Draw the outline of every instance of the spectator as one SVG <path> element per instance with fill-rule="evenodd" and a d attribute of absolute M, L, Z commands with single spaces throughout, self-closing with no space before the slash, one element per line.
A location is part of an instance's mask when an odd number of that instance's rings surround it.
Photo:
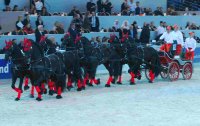
<path fill-rule="evenodd" d="M 10 2 L 10 0 L 4 0 L 5 5 L 8 6 L 9 6 Z"/>
<path fill-rule="evenodd" d="M 121 13 L 126 10 L 128 10 L 129 6 L 128 5 L 128 0 L 124 0 L 124 1 L 121 6 Z"/>
<path fill-rule="evenodd" d="M 142 31 L 140 37 L 140 41 L 141 43 L 146 45 L 147 44 L 149 43 L 150 39 L 150 32 L 149 25 L 145 23 L 144 23 Z"/>
<path fill-rule="evenodd" d="M 157 16 L 164 16 L 164 14 L 161 7 L 157 7 L 157 10 L 154 11 L 154 15 Z"/>
<path fill-rule="evenodd" d="M 16 24 L 16 29 L 19 30 L 23 29 L 24 26 L 22 20 L 22 16 L 18 16 L 18 19 L 15 24 Z"/>
<path fill-rule="evenodd" d="M 90 19 L 90 12 L 88 12 L 90 11 L 86 12 L 85 17 L 83 22 L 82 27 L 85 32 L 90 32 L 91 30 L 90 21 L 89 17 Z"/>
<path fill-rule="evenodd" d="M 30 24 L 28 22 L 28 25 L 27 23 L 23 29 L 23 31 L 27 34 L 33 34 L 34 32 L 34 30 L 32 29 Z"/>
<path fill-rule="evenodd" d="M 79 14 L 82 19 L 82 15 L 81 12 L 75 7 L 77 6 L 73 6 L 73 8 L 72 9 L 68 15 L 71 16 L 75 17 L 76 14 Z"/>
<path fill-rule="evenodd" d="M 75 28 L 75 24 L 73 22 L 70 26 L 69 30 L 68 28 L 68 32 L 69 32 L 71 36 L 73 41 L 75 41 L 76 37 L 78 34 L 77 30 Z"/>
<path fill-rule="evenodd" d="M 129 30 L 130 28 L 129 23 L 126 19 L 122 24 L 121 29 L 122 27 L 122 31 L 124 29 Z"/>
<path fill-rule="evenodd" d="M 128 4 L 130 10 L 129 14 L 135 14 L 136 3 L 135 5 L 134 0 L 130 0 L 130 2 Z"/>
<path fill-rule="evenodd" d="M 97 11 L 98 13 L 103 12 L 103 4 L 102 0 L 97 0 Z"/>
<path fill-rule="evenodd" d="M 141 15 L 142 13 L 142 8 L 140 6 L 140 2 L 138 1 L 136 2 L 135 15 Z"/>
<path fill-rule="evenodd" d="M 134 21 L 131 26 L 130 29 L 130 33 L 132 38 L 133 38 L 136 42 L 138 38 L 138 34 L 137 30 L 138 28 L 137 23 L 138 22 Z"/>
<path fill-rule="evenodd" d="M 80 32 L 81 31 L 81 27 L 83 23 L 82 19 L 81 19 L 79 14 L 76 14 L 72 22 L 73 23 L 74 23 L 77 31 Z"/>
<path fill-rule="evenodd" d="M 43 26 L 44 25 L 38 25 L 36 30 L 35 31 L 36 42 L 39 43 L 41 39 L 42 36 L 45 36 L 45 32 Z"/>
<path fill-rule="evenodd" d="M 120 21 L 116 20 L 115 19 L 113 27 L 115 30 L 116 31 L 118 31 L 120 28 L 119 22 Z"/>
<path fill-rule="evenodd" d="M 112 3 L 108 0 L 106 0 L 104 4 L 103 3 L 105 11 L 105 12 L 111 14 L 111 11 L 113 7 L 112 8 Z"/>
<path fill-rule="evenodd" d="M 43 5 L 44 4 L 40 1 L 42 0 L 36 0 L 35 5 L 37 13 L 37 14 L 41 14 L 42 9 Z"/>
<path fill-rule="evenodd" d="M 47 10 L 46 7 L 42 7 L 41 16 L 50 16 L 50 12 L 49 14 Z"/>
<path fill-rule="evenodd" d="M 11 8 L 8 6 L 7 5 L 5 9 L 2 10 L 5 11 L 8 12 L 6 11 L 11 11 Z"/>
<path fill-rule="evenodd" d="M 153 20 L 152 23 L 151 21 L 149 26 L 151 31 L 156 31 L 157 28 L 156 27 L 154 24 Z"/>
<path fill-rule="evenodd" d="M 157 35 L 156 40 L 158 41 L 160 37 L 160 35 L 161 37 L 164 32 L 165 32 L 165 28 L 163 26 L 163 21 L 160 21 L 160 26 L 158 26 L 157 31 L 156 29 Z"/>
<path fill-rule="evenodd" d="M 34 15 L 38 15 L 37 14 L 36 8 L 33 4 L 31 5 L 30 14 Z"/>
<path fill-rule="evenodd" d="M 23 21 L 23 25 L 26 26 L 28 24 L 30 24 L 30 19 L 29 14 L 25 14 L 25 19 Z"/>
<path fill-rule="evenodd" d="M 121 15 L 126 16 L 128 16 L 129 15 L 128 8 L 125 8 L 121 13 Z"/>
<path fill-rule="evenodd" d="M 189 30 L 190 29 L 190 25 L 191 25 L 189 21 L 188 21 L 185 27 L 185 29 Z"/>
<path fill-rule="evenodd" d="M 65 32 L 63 26 L 63 24 L 59 23 L 56 28 L 57 33 L 60 34 L 64 34 Z"/>
<path fill-rule="evenodd" d="M 37 18 L 36 22 L 35 23 L 37 28 L 39 25 L 43 25 L 44 26 L 41 16 L 39 15 Z"/>
<path fill-rule="evenodd" d="M 12 12 L 13 11 L 20 11 L 18 9 L 18 5 L 14 5 Z"/>
<path fill-rule="evenodd" d="M 94 0 L 89 0 L 91 1 L 87 2 L 86 9 L 87 7 L 87 11 L 94 12 L 96 11 L 96 4 L 92 1 Z"/>
<path fill-rule="evenodd" d="M 191 12 L 190 14 L 189 9 L 187 6 L 185 9 L 185 13 L 182 15 L 187 16 L 191 16 Z"/>
<path fill-rule="evenodd" d="M 90 19 L 91 27 L 91 31 L 96 32 L 100 31 L 99 30 L 99 26 L 100 24 L 99 23 L 99 19 L 95 14 L 95 12 L 92 12 L 92 16 L 88 19 Z"/>

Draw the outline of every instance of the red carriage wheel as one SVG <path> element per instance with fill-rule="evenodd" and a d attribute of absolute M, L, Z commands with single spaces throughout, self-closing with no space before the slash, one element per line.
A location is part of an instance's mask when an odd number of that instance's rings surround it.
<path fill-rule="evenodd" d="M 169 66 L 168 75 L 169 75 L 169 79 L 172 81 L 174 81 L 178 80 L 180 72 L 180 70 L 179 66 L 177 62 L 171 62 Z"/>
<path fill-rule="evenodd" d="M 192 64 L 190 63 L 186 63 L 183 67 L 182 71 L 182 75 L 185 81 L 186 80 L 190 80 L 192 76 L 193 70 Z"/>
<path fill-rule="evenodd" d="M 161 78 L 163 79 L 167 79 L 169 74 L 168 73 L 168 68 L 164 67 L 163 67 L 160 73 Z"/>

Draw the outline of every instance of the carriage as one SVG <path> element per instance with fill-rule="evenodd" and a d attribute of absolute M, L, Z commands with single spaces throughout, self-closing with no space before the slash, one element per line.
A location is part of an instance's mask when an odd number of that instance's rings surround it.
<path fill-rule="evenodd" d="M 158 54 L 160 59 L 161 65 L 161 70 L 160 75 L 162 79 L 172 81 L 177 81 L 179 78 L 181 73 L 184 80 L 190 80 L 192 78 L 193 70 L 193 64 L 191 60 L 186 60 L 183 58 L 180 57 L 182 56 L 177 55 L 172 58 L 167 52 L 163 51 L 159 51 Z M 145 75 L 148 80 L 149 80 L 149 69 L 145 69 Z"/>

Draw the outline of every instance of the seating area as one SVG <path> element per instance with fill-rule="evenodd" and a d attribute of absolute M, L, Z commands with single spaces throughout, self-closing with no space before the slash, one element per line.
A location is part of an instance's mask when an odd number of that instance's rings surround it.
<path fill-rule="evenodd" d="M 188 37 L 188 32 L 194 31 L 196 36 L 197 42 L 200 42 L 199 35 L 200 37 L 200 22 L 199 24 L 200 17 L 198 16 L 186 15 L 172 16 L 167 12 L 169 11 L 167 8 L 177 4 L 177 2 L 169 0 L 165 0 L 161 1 L 157 0 L 153 3 L 149 1 L 142 0 L 138 1 L 131 0 L 127 0 L 116 2 L 113 0 L 91 0 L 87 1 L 77 0 L 76 1 L 70 0 L 61 0 L 57 1 L 53 0 L 32 0 L 24 2 L 21 0 L 16 1 L 14 0 L 7 0 L 3 1 L 0 1 L 0 8 L 3 12 L 0 12 L 0 36 L 15 35 L 29 35 L 34 36 L 38 28 L 38 25 L 42 25 L 44 30 L 45 34 L 55 35 L 56 40 L 61 43 L 60 39 L 57 39 L 56 34 L 63 35 L 68 32 L 72 24 L 74 24 L 76 32 L 81 34 L 88 33 L 96 35 L 96 31 L 107 35 L 111 32 L 119 32 L 119 30 L 123 31 L 124 27 L 126 27 L 130 32 L 130 36 L 132 36 L 132 30 L 136 28 L 137 34 L 136 38 L 140 38 L 140 35 L 145 24 L 149 27 L 150 31 L 150 37 L 148 43 L 155 39 L 158 35 L 158 27 L 160 26 L 160 22 L 163 22 L 163 27 L 165 30 L 167 26 L 172 26 L 176 23 L 178 25 L 180 30 L 184 33 L 184 38 Z M 95 31 L 91 29 L 92 21 L 92 12 L 95 11 L 95 17 L 99 20 L 98 27 Z M 109 15 L 101 15 L 106 9 L 108 2 L 113 6 L 110 6 L 111 12 Z M 42 17 L 42 9 L 41 11 L 36 8 L 40 3 L 42 7 L 38 9 L 45 8 L 45 12 L 49 14 Z M 135 13 L 137 7 L 140 7 L 141 12 L 138 16 Z M 127 15 L 123 15 L 124 9 L 128 11 Z M 90 11 L 92 3 L 94 6 L 94 10 Z M 35 14 L 31 13 L 33 7 L 35 10 Z M 146 10 L 151 10 L 152 16 Z M 7 7 L 14 8 L 9 10 L 6 10 Z M 135 10 L 133 12 L 131 11 L 135 6 Z M 123 26 L 126 22 L 127 26 Z M 161 12 L 163 14 L 157 14 Z M 39 24 L 36 22 L 40 22 Z"/>

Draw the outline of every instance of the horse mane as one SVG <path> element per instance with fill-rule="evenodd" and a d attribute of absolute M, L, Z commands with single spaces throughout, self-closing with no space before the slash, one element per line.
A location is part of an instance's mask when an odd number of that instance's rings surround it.
<path fill-rule="evenodd" d="M 38 43 L 34 42 L 32 39 L 28 39 L 31 41 L 32 45 L 38 48 L 39 52 L 41 55 L 42 57 L 44 54 L 42 48 L 40 47 Z"/>

